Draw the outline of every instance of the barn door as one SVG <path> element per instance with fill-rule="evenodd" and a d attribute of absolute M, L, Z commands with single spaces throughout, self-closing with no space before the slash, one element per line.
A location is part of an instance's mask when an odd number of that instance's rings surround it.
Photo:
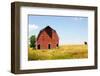
<path fill-rule="evenodd" d="M 51 47 L 49 43 L 48 45 L 48 49 L 52 48 Z"/>
<path fill-rule="evenodd" d="M 57 46 L 58 48 L 58 43 Z"/>
<path fill-rule="evenodd" d="M 40 43 L 38 46 L 38 49 L 40 49 Z"/>

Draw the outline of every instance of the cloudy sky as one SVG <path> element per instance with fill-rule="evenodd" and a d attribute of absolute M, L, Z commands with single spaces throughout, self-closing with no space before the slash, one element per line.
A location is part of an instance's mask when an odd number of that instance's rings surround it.
<path fill-rule="evenodd" d="M 88 19 L 87 17 L 83 17 L 69 16 L 41 16 L 43 15 L 39 16 L 33 15 L 29 15 L 28 18 L 29 34 L 29 38 L 31 35 L 36 35 L 36 38 L 39 33 L 39 31 L 49 25 L 51 27 L 57 32 L 60 39 L 60 44 L 81 44 L 85 41 L 88 41 Z"/>

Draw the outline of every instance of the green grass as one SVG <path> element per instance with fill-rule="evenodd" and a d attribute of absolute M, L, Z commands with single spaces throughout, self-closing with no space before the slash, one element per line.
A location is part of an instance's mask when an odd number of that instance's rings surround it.
<path fill-rule="evenodd" d="M 49 60 L 62 59 L 75 59 L 84 58 L 88 58 L 88 48 L 87 47 L 89 46 L 85 45 L 61 45 L 63 46 L 59 46 L 59 48 L 52 49 L 42 50 L 38 50 L 30 48 L 29 47 L 28 54 L 28 60 Z"/>

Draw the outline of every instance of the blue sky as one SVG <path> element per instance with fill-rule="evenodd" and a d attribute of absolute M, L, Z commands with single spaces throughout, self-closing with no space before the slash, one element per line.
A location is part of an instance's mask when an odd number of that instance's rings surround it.
<path fill-rule="evenodd" d="M 29 15 L 28 18 L 29 34 L 29 38 L 31 35 L 36 35 L 36 38 L 39 33 L 39 31 L 49 25 L 51 27 L 57 32 L 60 40 L 60 44 L 82 44 L 85 42 L 83 41 L 88 41 L 88 19 L 87 17 L 71 16 L 45 16 L 39 15 L 41 16 L 37 15 L 38 16 L 34 15 Z"/>

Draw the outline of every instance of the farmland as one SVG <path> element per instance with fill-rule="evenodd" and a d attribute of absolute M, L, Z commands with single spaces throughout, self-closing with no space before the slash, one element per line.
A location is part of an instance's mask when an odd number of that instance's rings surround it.
<path fill-rule="evenodd" d="M 57 48 L 53 49 L 46 49 L 42 50 L 42 49 L 39 50 L 31 48 L 28 49 L 28 60 L 49 60 L 64 59 L 77 59 L 88 58 L 88 45 L 62 45 Z"/>

